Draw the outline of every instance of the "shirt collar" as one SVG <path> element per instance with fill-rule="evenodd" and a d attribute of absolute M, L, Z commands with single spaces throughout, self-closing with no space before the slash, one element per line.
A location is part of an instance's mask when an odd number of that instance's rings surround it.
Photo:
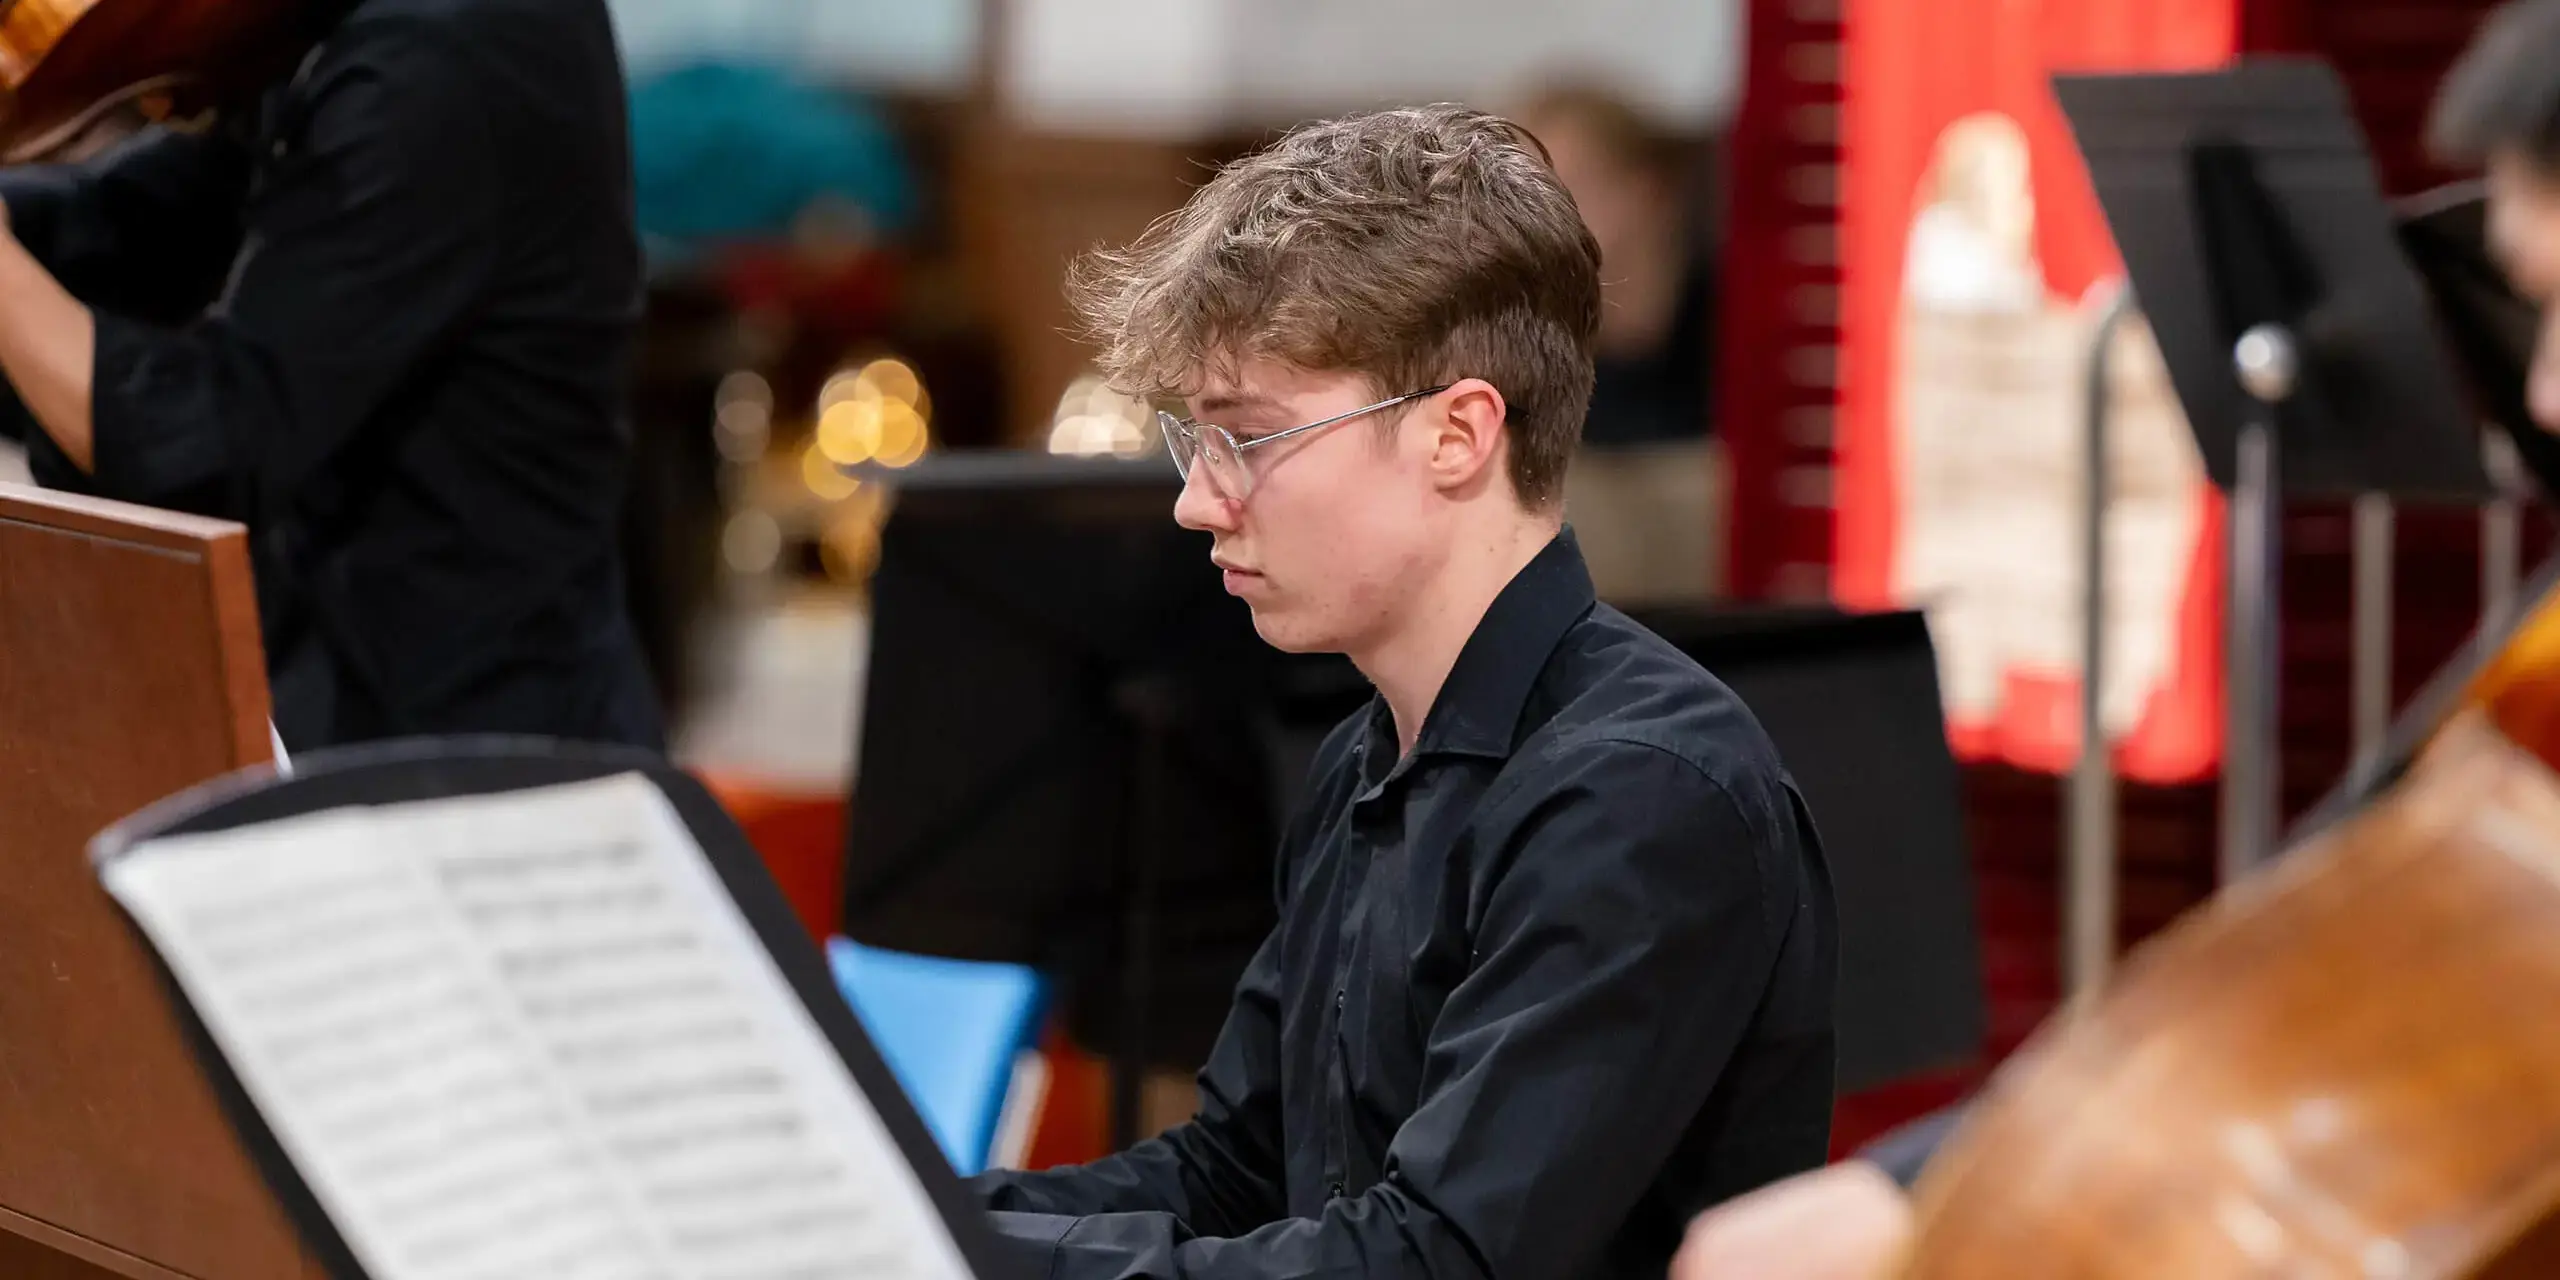
<path fill-rule="evenodd" d="M 1415 755 L 1443 752 L 1501 757 L 1511 753 L 1515 731 L 1531 690 L 1562 637 L 1595 605 L 1595 589 L 1572 529 L 1566 525 L 1499 593 L 1465 644 L 1436 697 L 1417 740 Z"/>

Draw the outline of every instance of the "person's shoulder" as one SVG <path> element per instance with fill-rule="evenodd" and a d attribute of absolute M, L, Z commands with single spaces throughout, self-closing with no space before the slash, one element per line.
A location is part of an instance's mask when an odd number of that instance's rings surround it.
<path fill-rule="evenodd" d="M 592 136 L 621 128 L 624 98 L 618 50 L 603 0 L 366 0 L 340 21 L 295 82 L 315 117 L 344 120 L 346 130 L 418 168 L 417 156 L 445 156 L 448 168 L 480 166 L 502 157 L 543 159 L 586 145 Z"/>
<path fill-rule="evenodd" d="M 366 0 L 348 13 L 322 47 L 322 59 L 358 61 L 395 71 L 457 71 L 478 80 L 482 89 L 502 87 L 529 74 L 572 75 L 582 63 L 618 68 L 618 54 L 606 0 Z"/>
<path fill-rule="evenodd" d="M 610 10 L 607 0 L 361 0 L 338 24 L 339 35 L 397 29 L 442 34 L 464 40 L 504 36 L 529 27 L 552 27 L 602 22 L 610 31 Z"/>
<path fill-rule="evenodd" d="M 1550 763 L 1576 759 L 1630 761 L 1656 754 L 1681 765 L 1702 784 L 1764 805 L 1790 784 L 1776 748 L 1753 712 L 1736 692 L 1669 641 L 1609 605 L 1600 604 L 1563 639 L 1541 682 L 1548 715 L 1526 745 Z"/>

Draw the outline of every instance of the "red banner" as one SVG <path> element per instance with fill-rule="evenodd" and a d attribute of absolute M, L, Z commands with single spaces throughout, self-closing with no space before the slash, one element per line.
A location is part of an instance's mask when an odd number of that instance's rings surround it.
<path fill-rule="evenodd" d="M 2239 0 L 1848 0 L 1843 213 L 1842 401 L 1837 462 L 1835 593 L 1849 607 L 1928 609 L 1956 752 L 2046 770 L 2066 769 L 2078 754 L 2087 359 L 2096 323 L 2122 266 L 2048 80 L 2053 72 L 2210 68 L 2234 56 Z M 2135 317 L 2111 348 L 2109 546 L 2103 706 L 2119 769 L 2137 779 L 2172 783 L 2210 775 L 2220 754 L 2222 516 L 2146 330 Z"/>

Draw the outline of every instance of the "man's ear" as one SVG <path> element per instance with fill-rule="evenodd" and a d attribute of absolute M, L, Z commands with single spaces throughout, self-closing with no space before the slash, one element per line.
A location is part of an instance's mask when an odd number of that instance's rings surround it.
<path fill-rule="evenodd" d="M 1444 491 L 1469 489 L 1501 476 L 1506 447 L 1507 406 L 1498 389 L 1482 379 L 1470 378 L 1458 381 L 1428 401 L 1428 420 L 1433 434 L 1429 466 L 1436 486 Z"/>

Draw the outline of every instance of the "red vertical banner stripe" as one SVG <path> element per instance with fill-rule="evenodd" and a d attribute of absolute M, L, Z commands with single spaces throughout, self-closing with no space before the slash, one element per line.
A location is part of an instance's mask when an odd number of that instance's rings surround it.
<path fill-rule="evenodd" d="M 1837 391 L 1841 267 L 1837 221 L 1843 196 L 1839 146 L 1845 97 L 1842 0 L 1748 0 L 1744 93 L 1731 130 L 1727 166 L 1736 179 L 1730 191 L 1720 272 L 1718 423 L 1731 473 L 1727 581 L 1737 598 L 1820 598 L 1829 592 L 1833 490 L 1831 471 Z"/>
<path fill-rule="evenodd" d="M 1852 608 L 1927 607 L 1958 754 L 2042 769 L 2067 768 L 2079 748 L 2081 534 L 2087 357 L 2097 317 L 2122 265 L 2048 78 L 2056 72 L 2199 69 L 2227 63 L 2239 42 L 2239 0 L 1849 0 L 1845 9 L 1840 407 L 1837 435 L 1833 594 Z M 2112 351 L 2106 711 L 2121 770 L 2144 781 L 2188 781 L 2212 773 L 2220 751 L 2221 511 L 2139 318 L 2122 330 Z"/>

